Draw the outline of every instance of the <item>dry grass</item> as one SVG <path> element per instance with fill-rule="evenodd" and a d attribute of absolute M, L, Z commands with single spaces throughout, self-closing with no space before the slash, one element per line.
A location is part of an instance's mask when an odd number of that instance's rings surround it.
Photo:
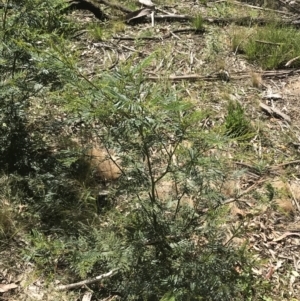
<path fill-rule="evenodd" d="M 120 166 L 121 168 L 121 163 L 119 159 L 110 151 L 103 148 L 96 148 L 94 147 L 86 151 L 85 157 L 87 161 L 90 165 L 90 168 L 95 169 L 96 174 L 101 178 L 101 180 L 108 182 L 117 180 L 120 177 L 121 173 Z"/>

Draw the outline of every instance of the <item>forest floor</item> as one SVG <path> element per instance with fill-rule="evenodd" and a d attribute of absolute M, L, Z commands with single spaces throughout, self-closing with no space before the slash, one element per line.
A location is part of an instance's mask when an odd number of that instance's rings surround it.
<path fill-rule="evenodd" d="M 101 76 L 102 70 L 112 70 L 129 59 L 134 66 L 151 56 L 151 64 L 142 71 L 146 80 L 158 82 L 169 81 L 180 96 L 194 103 L 197 109 L 208 112 L 202 130 L 209 131 L 215 127 L 224 123 L 229 102 L 233 101 L 241 104 L 256 133 L 249 141 L 232 142 L 221 150 L 212 150 L 213 154 L 228 165 L 228 173 L 233 175 L 224 185 L 223 191 L 231 208 L 231 215 L 227 240 L 231 239 L 231 228 L 242 222 L 248 228 L 243 238 L 233 238 L 238 246 L 248 241 L 248 249 L 254 253 L 259 263 L 255 269 L 256 276 L 272 284 L 272 290 L 266 300 L 300 300 L 300 105 L 300 83 L 299 70 L 290 66 L 272 70 L 265 70 L 254 61 L 249 61 L 234 43 L 236 37 L 249 38 L 261 24 L 241 23 L 242 17 L 268 20 L 272 18 L 287 19 L 294 17 L 295 13 L 282 5 L 261 7 L 257 1 L 178 1 L 166 0 L 157 2 L 157 16 L 168 16 L 164 18 L 155 17 L 153 27 L 150 18 L 129 23 L 116 19 L 124 15 L 120 10 L 101 4 L 101 9 L 114 20 L 101 22 L 89 11 L 74 11 L 69 17 L 80 23 L 82 28 L 72 40 L 73 46 L 79 53 L 81 71 L 91 80 Z M 42 294 L 37 293 L 37 284 L 26 293 L 28 299 L 43 300 Z M 199 30 L 195 30 L 196 21 L 191 21 L 191 16 L 198 16 L 198 23 L 203 21 L 203 25 Z M 123 1 L 122 5 L 130 7 L 130 2 Z M 182 18 L 168 18 L 171 14 Z M 11 295 L 9 300 L 20 300 Z"/>
<path fill-rule="evenodd" d="M 102 75 L 100 70 L 115 68 L 119 63 L 130 59 L 136 65 L 146 58 L 152 55 L 152 64 L 143 71 L 146 77 L 155 81 L 171 81 L 176 91 L 180 91 L 183 97 L 197 104 L 198 109 L 210 112 L 203 124 L 203 128 L 209 129 L 223 123 L 227 111 L 228 101 L 236 101 L 241 104 L 257 132 L 250 143 L 234 143 L 217 155 L 228 161 L 228 165 L 233 175 L 243 170 L 241 177 L 234 177 L 224 185 L 224 191 L 229 200 L 239 197 L 231 204 L 232 226 L 243 218 L 248 225 L 248 231 L 243 239 L 236 240 L 239 245 L 248 240 L 249 247 L 264 263 L 256 267 L 256 274 L 272 284 L 273 289 L 270 300 L 300 300 L 300 294 L 300 157 L 300 83 L 299 70 L 292 68 L 282 68 L 276 71 L 266 71 L 254 62 L 249 62 L 233 43 L 236 36 L 243 36 L 246 40 L 258 26 L 249 24 L 239 25 L 239 18 L 247 17 L 258 18 L 290 18 L 292 13 L 281 6 L 264 10 L 254 1 L 241 2 L 233 1 L 216 1 L 201 3 L 201 1 L 169 1 L 157 2 L 158 15 L 170 15 L 201 16 L 204 21 L 203 30 L 195 31 L 193 22 L 189 20 L 156 20 L 153 27 L 150 19 L 134 24 L 126 24 L 113 21 L 107 23 L 108 36 L 103 35 L 100 39 L 84 34 L 75 43 L 82 53 L 81 60 L 87 74 Z M 95 22 L 94 17 L 76 12 L 72 16 L 84 23 L 89 24 Z M 258 195 L 266 195 L 271 184 L 275 197 L 270 201 L 258 200 Z M 266 112 L 265 107 L 276 109 L 275 113 Z M 219 23 L 218 18 L 232 21 Z"/>
<path fill-rule="evenodd" d="M 82 36 L 78 42 L 82 48 L 82 61 L 91 74 L 97 68 L 113 68 L 118 62 L 131 58 L 137 64 L 146 57 L 153 55 L 153 64 L 142 72 L 151 80 L 169 80 L 184 97 L 195 102 L 200 110 L 206 110 L 210 112 L 203 124 L 207 129 L 223 122 L 229 99 L 241 103 L 257 132 L 249 144 L 231 144 L 225 152 L 218 155 L 227 158 L 233 174 L 240 170 L 246 171 L 243 175 L 228 182 L 225 186 L 228 199 L 241 195 L 232 205 L 232 223 L 244 218 L 250 229 L 245 238 L 250 243 L 249 247 L 264 261 L 256 270 L 257 275 L 272 283 L 272 300 L 300 300 L 299 262 L 300 258 L 300 180 L 299 176 L 300 124 L 300 83 L 299 70 L 288 68 L 272 71 L 265 71 L 255 63 L 249 61 L 233 47 L 233 41 L 236 35 L 243 35 L 246 40 L 257 27 L 243 26 L 231 22 L 224 24 L 213 21 L 219 18 L 249 17 L 258 18 L 271 18 L 275 15 L 279 18 L 290 17 L 289 12 L 283 8 L 264 10 L 252 3 L 229 1 L 208 2 L 203 6 L 200 1 L 183 1 L 175 3 L 174 1 L 160 1 L 158 8 L 175 15 L 201 15 L 204 20 L 204 31 L 194 32 L 192 21 L 165 21 L 155 20 L 155 25 L 151 26 L 151 21 L 133 25 L 112 24 L 112 37 L 98 41 Z M 257 194 L 267 194 L 269 184 L 273 187 L 275 196 L 270 202 L 257 200 Z M 278 110 L 279 114 L 270 114 L 265 111 L 264 106 Z"/>

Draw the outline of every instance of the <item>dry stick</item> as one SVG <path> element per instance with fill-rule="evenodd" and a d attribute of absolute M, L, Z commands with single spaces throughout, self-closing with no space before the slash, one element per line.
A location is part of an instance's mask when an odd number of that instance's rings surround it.
<path fill-rule="evenodd" d="M 161 37 L 118 37 L 114 36 L 113 39 L 124 40 L 157 40 L 161 41 L 162 40 L 174 36 L 178 37 L 174 34 L 179 33 L 187 33 L 191 32 L 196 33 L 202 33 L 205 31 L 200 31 L 193 28 L 182 28 L 184 29 L 179 29 L 171 31 L 165 35 Z"/>
<path fill-rule="evenodd" d="M 290 75 L 294 75 L 300 72 L 300 69 L 286 69 L 288 70 L 283 69 L 285 70 L 270 71 L 266 71 L 261 73 L 262 77 L 266 78 L 273 77 L 285 77 Z"/>
<path fill-rule="evenodd" d="M 247 17 L 243 17 L 221 18 L 203 18 L 204 23 L 215 24 L 225 24 L 234 23 L 238 25 L 244 25 L 248 26 L 251 22 L 251 24 L 262 25 L 270 24 L 274 23 L 274 19 L 268 18 L 253 18 L 246 16 Z M 189 15 L 184 15 L 169 14 L 165 15 L 156 15 L 155 18 L 158 21 L 162 20 L 163 21 L 191 21 L 195 18 L 194 17 Z M 280 20 L 279 23 L 285 25 L 290 25 L 299 26 L 299 22 L 300 21 L 289 18 L 289 19 Z M 148 15 L 147 19 L 151 19 Z"/>
<path fill-rule="evenodd" d="M 193 20 L 194 17 L 186 15 L 166 14 L 168 15 L 155 15 L 155 19 L 157 20 L 170 21 L 174 20 L 181 21 L 189 21 Z M 147 18 L 148 19 L 150 19 L 149 15 Z"/>
<path fill-rule="evenodd" d="M 300 164 L 300 160 L 295 160 L 293 161 L 292 161 L 280 164 L 273 166 L 270 167 L 273 169 L 274 169 L 287 166 L 289 165 Z"/>
<path fill-rule="evenodd" d="M 241 17 L 238 17 L 234 18 L 203 18 L 203 21 L 210 24 L 222 24 L 235 23 L 239 25 L 247 25 L 247 27 L 251 21 L 251 24 L 259 24 L 263 25 L 266 24 L 270 24 L 275 21 L 272 19 L 261 18 Z M 163 21 L 191 21 L 195 18 L 194 17 L 190 15 L 184 15 L 169 14 L 165 15 L 156 15 L 155 18 L 158 21 L 162 20 Z M 281 20 L 280 22 L 284 24 L 293 24 L 293 20 Z M 150 19 L 149 15 L 145 18 Z"/>
<path fill-rule="evenodd" d="M 300 58 L 300 56 L 298 56 L 288 61 L 285 65 L 285 67 L 289 67 L 292 63 Z"/>
<path fill-rule="evenodd" d="M 287 121 L 289 123 L 291 123 L 291 118 L 286 114 L 280 111 L 279 109 L 271 107 L 267 105 L 260 102 L 260 108 L 265 111 L 270 115 L 278 116 L 283 119 Z"/>
<path fill-rule="evenodd" d="M 251 8 L 254 9 L 256 9 L 265 11 L 269 11 L 281 14 L 290 15 L 294 15 L 293 13 L 281 11 L 279 10 L 275 10 L 267 8 L 255 6 L 239 2 L 240 1 L 234 1 L 231 3 L 238 5 Z"/>
<path fill-rule="evenodd" d="M 220 80 L 222 79 L 219 74 L 215 75 L 201 76 L 203 75 L 193 74 L 189 74 L 185 75 L 180 75 L 178 76 L 172 75 L 164 79 L 175 81 L 186 80 L 198 80 L 211 81 Z M 246 74 L 242 74 L 236 77 L 234 76 L 230 76 L 230 79 L 234 79 L 238 80 L 248 78 L 250 78 L 250 75 Z M 160 80 L 164 77 L 150 76 L 146 78 L 154 81 L 158 80 Z"/>
<path fill-rule="evenodd" d="M 235 23 L 239 25 L 249 25 L 249 21 L 252 24 L 266 24 L 274 22 L 274 20 L 272 19 L 260 18 L 242 17 L 238 17 L 236 18 L 203 18 L 203 21 L 210 24 L 218 24 L 231 23 Z M 190 15 L 184 15 L 169 14 L 165 15 L 156 15 L 155 18 L 156 20 L 161 21 L 159 20 L 166 21 L 191 21 L 195 18 L 194 17 Z M 285 21 L 280 21 L 283 23 L 292 24 L 293 20 L 283 20 Z M 145 18 L 150 19 L 149 15 Z"/>
<path fill-rule="evenodd" d="M 212 24 L 212 23 L 217 24 L 231 23 L 235 23 L 241 25 L 246 24 L 248 25 L 250 21 L 253 24 L 264 24 L 271 23 L 274 21 L 270 19 L 260 18 L 242 17 L 238 17 L 236 18 L 203 18 L 204 22 Z M 158 21 L 191 21 L 195 18 L 194 17 L 190 15 L 184 15 L 169 14 L 165 15 L 155 15 L 155 19 Z M 290 20 L 286 21 L 280 21 L 284 23 L 292 24 L 293 20 Z M 145 18 L 150 19 L 149 15 Z"/>
<path fill-rule="evenodd" d="M 274 165 L 267 168 L 270 170 L 272 170 L 277 169 L 281 167 L 284 167 L 290 165 L 299 164 L 300 166 L 300 160 L 296 160 L 288 162 L 287 162 L 276 165 Z M 255 167 L 250 165 L 246 163 L 235 161 L 234 163 L 238 165 L 240 165 L 253 170 L 257 170 L 256 169 Z M 300 210 L 299 211 L 300 213 Z"/>
<path fill-rule="evenodd" d="M 119 269 L 114 269 L 109 272 L 108 273 L 97 276 L 91 279 L 84 280 L 79 282 L 66 285 L 60 285 L 55 288 L 56 291 L 60 291 L 67 290 L 80 287 L 84 285 L 95 283 L 103 279 L 103 278 L 107 278 L 112 276 L 116 274 L 116 271 Z"/>
<path fill-rule="evenodd" d="M 162 77 L 155 76 L 151 76 L 147 77 L 149 80 L 153 80 L 153 81 L 165 79 L 170 80 L 176 81 L 183 80 L 203 80 L 207 81 L 220 80 L 220 76 L 216 75 L 217 76 L 208 75 L 210 76 L 204 76 L 197 74 L 188 74 L 184 75 L 180 75 L 178 76 L 172 75 L 166 78 Z M 300 69 L 291 69 L 287 70 L 280 70 L 274 71 L 256 72 L 262 75 L 261 76 L 265 78 L 278 77 L 285 77 L 287 76 L 296 74 L 300 72 Z M 238 80 L 248 78 L 252 77 L 250 76 L 252 75 L 245 73 L 233 73 L 235 74 L 231 74 L 230 79 L 234 80 Z"/>
<path fill-rule="evenodd" d="M 266 41 L 259 40 L 255 40 L 256 43 L 258 43 L 270 45 L 280 46 L 284 44 L 282 43 L 277 43 Z"/>
<path fill-rule="evenodd" d="M 246 163 L 242 162 L 235 161 L 234 163 L 241 166 L 245 167 L 252 170 L 257 170 L 257 168 L 253 166 Z"/>
<path fill-rule="evenodd" d="M 299 238 L 300 234 L 299 233 L 291 232 L 287 232 L 285 233 L 281 236 L 275 239 L 273 239 L 273 242 L 278 242 L 284 239 L 289 236 L 298 236 Z"/>

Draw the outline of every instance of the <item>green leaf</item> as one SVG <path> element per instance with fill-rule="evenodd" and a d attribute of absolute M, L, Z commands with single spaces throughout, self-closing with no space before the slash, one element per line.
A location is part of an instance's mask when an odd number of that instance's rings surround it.
<path fill-rule="evenodd" d="M 173 292 L 168 292 L 159 300 L 162 301 L 174 301 L 176 300 L 174 295 Z"/>

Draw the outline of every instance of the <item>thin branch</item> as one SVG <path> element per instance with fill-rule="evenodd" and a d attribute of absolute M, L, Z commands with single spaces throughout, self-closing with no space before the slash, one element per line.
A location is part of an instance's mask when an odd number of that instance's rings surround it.
<path fill-rule="evenodd" d="M 269 167 L 272 169 L 274 169 L 287 166 L 290 165 L 300 165 L 300 160 L 296 160 L 292 161 L 276 165 Z"/>
<path fill-rule="evenodd" d="M 142 37 L 125 37 L 113 36 L 113 39 L 120 40 L 129 40 L 133 41 L 138 40 L 149 40 L 160 41 L 171 37 L 174 36 L 178 38 L 175 34 L 178 33 L 188 33 L 193 32 L 191 33 L 197 34 L 204 33 L 204 29 L 198 30 L 194 28 L 183 28 L 185 29 L 180 29 L 171 31 L 168 33 L 162 36 Z"/>
<path fill-rule="evenodd" d="M 255 6 L 244 3 L 242 3 L 238 1 L 234 1 L 230 3 L 232 3 L 240 6 L 248 7 L 248 8 L 260 10 L 273 12 L 286 15 L 294 15 L 293 13 L 289 12 L 285 12 L 285 11 L 269 9 L 269 8 Z"/>
<path fill-rule="evenodd" d="M 268 41 L 259 40 L 255 40 L 256 43 L 264 44 L 269 45 L 280 46 L 284 44 L 282 43 L 276 43 Z"/>
<path fill-rule="evenodd" d="M 299 59 L 300 59 L 300 56 L 298 56 L 288 61 L 285 65 L 285 67 L 289 67 L 293 62 Z"/>
<path fill-rule="evenodd" d="M 97 282 L 105 278 L 111 277 L 111 276 L 115 275 L 118 270 L 119 269 L 114 269 L 109 272 L 108 273 L 97 276 L 91 279 L 87 279 L 79 282 L 65 285 L 60 285 L 55 288 L 56 291 L 59 291 L 68 290 L 80 287 L 84 285 L 92 284 Z"/>
<path fill-rule="evenodd" d="M 289 123 L 291 123 L 291 119 L 290 116 L 289 116 L 278 109 L 273 107 L 271 107 L 265 104 L 260 102 L 260 108 L 264 111 L 268 113 L 269 115 L 273 116 L 277 116 L 285 120 Z"/>
<path fill-rule="evenodd" d="M 221 78 L 219 74 L 206 76 L 198 74 L 185 74 L 181 75 L 177 75 L 179 76 L 172 75 L 168 77 L 151 75 L 146 78 L 149 80 L 156 81 L 160 81 L 163 79 L 174 81 L 188 80 L 193 81 L 199 80 L 208 81 L 212 81 L 221 80 Z M 284 69 L 282 70 L 274 70 L 268 71 L 258 72 L 256 73 L 261 74 L 262 78 L 280 78 L 288 76 L 296 75 L 296 74 L 300 73 L 300 69 Z M 247 78 L 251 78 L 251 74 L 246 72 L 237 72 L 235 73 L 231 73 L 230 76 L 230 80 L 239 80 Z"/>

